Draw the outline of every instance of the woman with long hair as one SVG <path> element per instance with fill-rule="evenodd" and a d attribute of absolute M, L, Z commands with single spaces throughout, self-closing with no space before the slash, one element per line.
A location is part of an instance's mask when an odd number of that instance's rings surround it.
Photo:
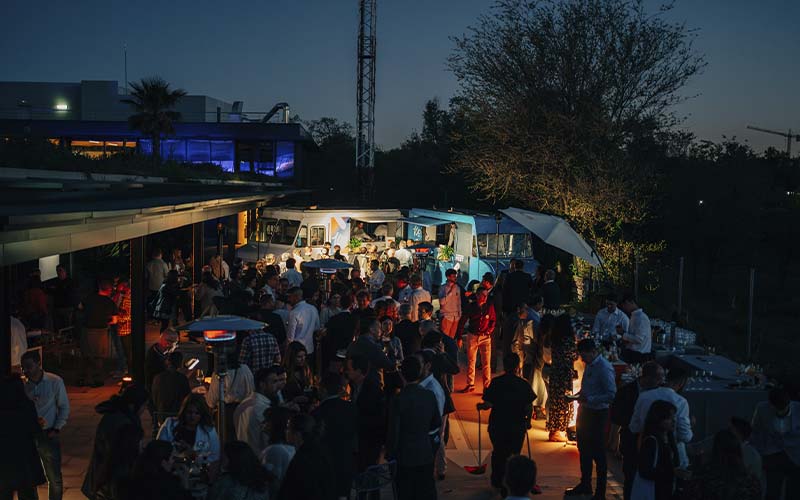
<path fill-rule="evenodd" d="M 206 500 L 265 500 L 269 499 L 268 490 L 268 473 L 260 463 L 248 444 L 241 441 L 232 441 L 225 444 L 224 448 L 222 466 L 222 475 L 212 486 L 207 495 Z"/>
<path fill-rule="evenodd" d="M 674 484 L 674 471 L 678 464 L 678 455 L 674 435 L 676 407 L 668 401 L 658 400 L 653 403 L 647 413 L 638 458 L 638 466 L 631 493 L 632 497 L 643 500 L 669 500 L 673 498 Z"/>
<path fill-rule="evenodd" d="M 284 365 L 287 375 L 287 380 L 286 385 L 282 391 L 283 396 L 285 401 L 291 401 L 296 397 L 304 394 L 305 390 L 309 388 L 313 383 L 313 376 L 308 361 L 307 350 L 304 344 L 298 341 L 292 341 L 287 347 L 284 359 Z"/>
<path fill-rule="evenodd" d="M 729 429 L 725 429 L 718 432 L 714 437 L 710 463 L 698 473 L 697 477 L 691 481 L 683 497 L 690 500 L 722 500 L 734 498 L 738 500 L 758 500 L 762 499 L 761 484 L 755 476 L 747 472 L 742 453 L 741 442 L 737 436 Z"/>
<path fill-rule="evenodd" d="M 264 431 L 269 437 L 269 445 L 262 451 L 260 459 L 263 465 L 271 476 L 269 488 L 270 497 L 276 498 L 289 465 L 294 456 L 296 451 L 295 447 L 287 442 L 288 435 L 288 423 L 294 412 L 286 407 L 274 406 L 265 410 Z"/>
<path fill-rule="evenodd" d="M 549 440 L 556 442 L 566 442 L 565 434 L 573 415 L 573 404 L 565 395 L 572 393 L 574 372 L 573 364 L 576 358 L 576 341 L 569 317 L 565 315 L 560 315 L 555 319 L 551 332 L 552 363 L 549 378 L 547 408 L 547 420 L 546 427 L 549 432 Z"/>
<path fill-rule="evenodd" d="M 170 417 L 165 420 L 158 432 L 157 439 L 175 444 L 178 449 L 191 450 L 195 456 L 209 463 L 217 462 L 220 457 L 220 444 L 218 435 L 214 427 L 213 418 L 206 402 L 202 395 L 191 393 L 184 399 L 177 417 Z"/>

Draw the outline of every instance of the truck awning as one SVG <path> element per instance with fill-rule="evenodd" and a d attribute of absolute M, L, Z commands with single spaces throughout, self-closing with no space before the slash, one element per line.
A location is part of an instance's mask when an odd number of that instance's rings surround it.
<path fill-rule="evenodd" d="M 407 217 L 399 219 L 404 222 L 424 226 L 435 226 L 449 224 L 451 221 L 422 216 L 417 216 L 415 217 Z"/>

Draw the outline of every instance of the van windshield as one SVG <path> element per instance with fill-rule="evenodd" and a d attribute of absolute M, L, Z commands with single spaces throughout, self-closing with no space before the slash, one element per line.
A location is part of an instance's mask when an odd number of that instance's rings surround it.
<path fill-rule="evenodd" d="M 481 257 L 528 258 L 533 258 L 532 245 L 532 239 L 530 233 L 503 233 L 499 234 L 499 240 L 497 234 L 492 233 L 490 234 L 481 234 L 477 235 L 478 252 Z"/>
<path fill-rule="evenodd" d="M 265 242 L 283 245 L 293 245 L 300 225 L 300 221 L 294 220 L 270 218 L 259 218 L 255 234 L 251 238 L 258 242 Z"/>

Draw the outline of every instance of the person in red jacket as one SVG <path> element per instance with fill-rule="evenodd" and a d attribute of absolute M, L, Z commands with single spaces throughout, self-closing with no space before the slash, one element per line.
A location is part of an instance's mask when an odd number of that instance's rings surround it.
<path fill-rule="evenodd" d="M 475 293 L 475 301 L 471 303 L 468 311 L 469 321 L 468 327 L 467 368 L 467 385 L 462 392 L 474 392 L 476 360 L 478 351 L 480 352 L 483 376 L 484 391 L 488 387 L 491 381 L 491 351 L 492 335 L 494 331 L 496 322 L 496 316 L 494 305 L 488 301 L 488 291 L 483 287 L 479 287 Z"/>

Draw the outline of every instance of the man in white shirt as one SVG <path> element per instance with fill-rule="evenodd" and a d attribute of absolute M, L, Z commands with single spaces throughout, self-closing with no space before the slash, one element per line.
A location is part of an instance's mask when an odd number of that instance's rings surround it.
<path fill-rule="evenodd" d="M 630 315 L 630 320 L 627 331 L 622 337 L 625 347 L 622 353 L 622 360 L 629 364 L 639 364 L 649 360 L 652 347 L 652 335 L 650 319 L 637 304 L 633 295 L 624 297 L 620 305 L 624 312 Z"/>
<path fill-rule="evenodd" d="M 280 277 L 285 278 L 289 281 L 289 287 L 300 287 L 303 281 L 303 277 L 301 273 L 296 270 L 296 261 L 293 257 L 286 260 L 286 271 Z"/>
<path fill-rule="evenodd" d="M 298 287 L 293 287 L 288 292 L 288 299 L 289 303 L 292 307 L 289 313 L 287 332 L 287 342 L 298 341 L 303 343 L 309 355 L 313 353 L 315 349 L 314 340 L 314 333 L 320 329 L 320 321 L 319 314 L 316 308 L 303 300 L 303 291 Z"/>
<path fill-rule="evenodd" d="M 800 402 L 792 401 L 787 390 L 782 387 L 775 387 L 768 392 L 768 400 L 757 404 L 752 419 L 752 433 L 750 442 L 762 456 L 763 467 L 766 486 L 765 491 L 767 499 L 779 499 L 785 487 L 785 498 L 800 498 Z"/>
<path fill-rule="evenodd" d="M 233 415 L 237 440 L 246 442 L 258 456 L 269 443 L 268 436 L 263 432 L 264 412 L 274 404 L 278 405 L 283 403 L 281 391 L 286 385 L 286 373 L 284 368 L 278 365 L 274 365 L 257 371 L 254 378 L 256 390 L 239 404 Z"/>
<path fill-rule="evenodd" d="M 454 339 L 458 329 L 458 325 L 462 314 L 461 307 L 461 289 L 457 281 L 459 272 L 454 269 L 449 269 L 445 272 L 446 280 L 440 287 L 438 295 L 439 299 L 440 313 L 442 318 L 441 323 L 441 332 Z"/>
<path fill-rule="evenodd" d="M 613 294 L 608 294 L 605 301 L 606 307 L 598 311 L 593 324 L 592 333 L 596 338 L 603 339 L 613 338 L 616 334 L 623 335 L 628 332 L 629 320 L 627 316 L 617 307 L 617 297 Z"/>
<path fill-rule="evenodd" d="M 372 296 L 376 296 L 380 291 L 381 286 L 385 280 L 385 275 L 379 268 L 379 262 L 376 260 L 371 260 L 370 265 L 371 273 L 370 273 L 368 281 L 369 290 Z"/>
<path fill-rule="evenodd" d="M 407 245 L 405 241 L 400 241 L 398 245 L 398 249 L 395 253 L 395 258 L 397 258 L 400 264 L 400 268 L 405 266 L 411 268 L 413 263 L 413 255 L 411 251 L 407 250 Z"/>
<path fill-rule="evenodd" d="M 688 373 L 684 368 L 676 367 L 668 371 L 664 386 L 641 392 L 637 399 L 628 429 L 634 434 L 638 434 L 644 431 L 646 417 L 652 403 L 658 400 L 668 401 L 676 407 L 675 428 L 675 437 L 678 448 L 679 467 L 687 468 L 689 464 L 685 447 L 687 443 L 691 441 L 693 434 L 691 427 L 690 414 L 688 401 L 682 396 L 678 394 L 686 384 L 688 379 Z"/>
<path fill-rule="evenodd" d="M 443 388 L 432 372 L 432 365 L 435 355 L 434 351 L 427 349 L 414 355 L 420 359 L 423 369 L 423 373 L 418 386 L 432 392 L 435 396 L 440 417 L 442 418 L 442 425 L 436 429 L 429 432 L 431 436 L 439 435 L 439 446 L 435 454 L 434 465 L 435 473 L 440 480 L 445 479 L 446 469 L 446 464 L 444 432 L 446 425 L 446 416 L 444 412 L 446 397 Z"/>
<path fill-rule="evenodd" d="M 265 284 L 262 290 L 267 294 L 272 296 L 274 300 L 278 300 L 277 289 L 279 286 L 279 277 L 275 271 L 269 270 L 267 273 L 265 280 Z"/>
<path fill-rule="evenodd" d="M 411 276 L 411 284 L 412 292 L 409 298 L 409 302 L 411 309 L 410 320 L 416 323 L 419 319 L 418 308 L 419 304 L 424 302 L 431 303 L 432 301 L 430 293 L 422 287 L 422 278 L 418 275 Z"/>
<path fill-rule="evenodd" d="M 63 381 L 59 376 L 42 370 L 40 356 L 36 350 L 24 353 L 21 361 L 23 372 L 26 378 L 25 391 L 28 397 L 34 402 L 42 431 L 36 434 L 35 439 L 36 446 L 48 482 L 49 500 L 61 500 L 63 493 L 63 482 L 61 468 L 61 449 L 59 439 L 60 430 L 65 426 L 69 415 L 69 402 Z"/>

